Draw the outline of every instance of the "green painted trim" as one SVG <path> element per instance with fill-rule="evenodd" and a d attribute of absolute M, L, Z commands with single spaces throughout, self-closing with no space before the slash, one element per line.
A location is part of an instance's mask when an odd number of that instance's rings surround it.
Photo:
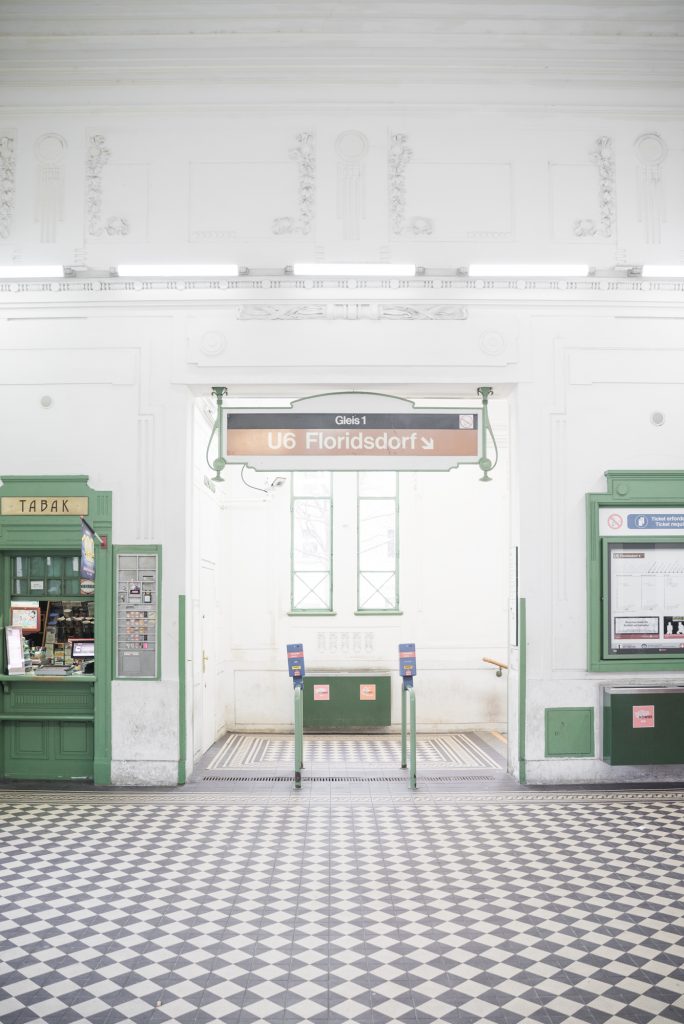
<path fill-rule="evenodd" d="M 518 744 L 519 782 L 524 785 L 526 781 L 526 704 L 527 658 L 526 598 L 520 598 L 519 603 L 519 683 L 518 706 Z"/>
<path fill-rule="evenodd" d="M 162 678 L 162 648 L 161 643 L 162 595 L 162 545 L 145 544 L 135 545 L 118 544 L 113 546 L 113 589 L 116 590 L 117 584 L 117 559 L 119 555 L 134 554 L 155 554 L 157 558 L 157 612 L 156 635 L 156 674 L 152 676 L 117 676 L 116 647 L 115 641 L 117 633 L 116 617 L 118 609 L 114 603 L 112 638 L 112 678 L 119 680 L 133 679 L 137 681 L 147 682 L 158 681 Z"/>
<path fill-rule="evenodd" d="M 606 543 L 610 541 L 618 543 L 630 543 L 630 537 L 601 538 L 599 534 L 599 511 L 600 507 L 621 508 L 635 506 L 662 509 L 684 505 L 684 471 L 610 470 L 605 472 L 607 493 L 586 493 L 587 579 L 587 667 L 589 672 L 604 673 L 666 672 L 684 670 L 684 657 L 666 656 L 660 659 L 652 655 L 623 657 L 609 654 L 607 650 L 608 628 L 608 605 Z M 680 537 L 644 538 L 644 543 L 666 543 L 681 542 L 684 538 Z"/>
<path fill-rule="evenodd" d="M 398 610 L 358 610 L 353 613 L 356 616 L 401 616 L 405 613 L 401 610 L 397 609 Z"/>
<path fill-rule="evenodd" d="M 186 595 L 179 595 L 178 600 L 178 666 L 179 688 L 179 751 L 178 774 L 178 784 L 183 786 L 186 782 L 186 770 L 187 742 L 186 731 L 187 725 L 186 704 Z"/>
<path fill-rule="evenodd" d="M 337 615 L 336 611 L 322 610 L 298 610 L 294 611 L 290 611 L 286 613 L 288 617 L 305 617 L 322 616 L 333 617 Z"/>
<path fill-rule="evenodd" d="M 88 522 L 100 536 L 107 539 L 107 548 L 96 544 L 95 628 L 96 634 L 96 658 L 94 678 L 93 782 L 98 785 L 109 785 L 111 781 L 111 697 L 113 633 L 112 626 L 113 589 L 112 524 L 112 492 L 96 491 L 88 486 L 88 477 L 84 475 L 28 475 L 1 477 L 0 497 L 31 495 L 81 496 L 89 498 Z M 9 555 L 14 552 L 64 551 L 81 551 L 81 525 L 79 516 L 19 516 L 1 515 L 0 523 L 0 560 L 3 564 L 1 579 L 3 589 L 0 604 L 0 625 L 6 624 L 9 610 Z"/>

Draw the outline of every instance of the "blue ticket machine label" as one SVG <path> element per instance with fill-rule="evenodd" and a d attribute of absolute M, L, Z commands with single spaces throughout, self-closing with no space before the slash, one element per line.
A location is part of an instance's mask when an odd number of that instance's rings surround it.
<path fill-rule="evenodd" d="M 399 644 L 399 655 L 400 673 L 404 678 L 416 676 L 416 659 L 415 644 Z"/>
<path fill-rule="evenodd" d="M 303 648 L 303 644 L 287 644 L 288 672 L 293 679 L 302 679 L 305 674 L 305 670 Z"/>

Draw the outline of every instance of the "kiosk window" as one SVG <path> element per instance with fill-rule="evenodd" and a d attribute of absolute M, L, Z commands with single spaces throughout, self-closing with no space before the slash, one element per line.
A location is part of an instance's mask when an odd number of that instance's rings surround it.
<path fill-rule="evenodd" d="M 84 599 L 80 594 L 80 552 L 60 551 L 41 553 L 18 553 L 10 556 L 10 598 L 9 621 L 21 627 L 24 640 L 25 673 L 40 676 L 54 676 L 86 674 L 93 673 L 95 625 L 94 598 Z M 89 656 L 74 657 L 73 648 L 76 641 L 87 641 L 93 650 Z"/>

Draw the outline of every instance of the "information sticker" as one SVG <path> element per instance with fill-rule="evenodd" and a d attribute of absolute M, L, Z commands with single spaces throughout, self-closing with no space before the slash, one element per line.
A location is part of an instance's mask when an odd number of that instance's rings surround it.
<path fill-rule="evenodd" d="M 633 715 L 633 728 L 655 728 L 654 713 L 655 709 L 653 705 L 636 705 L 632 707 Z"/>
<path fill-rule="evenodd" d="M 329 684 L 314 684 L 313 689 L 313 697 L 314 701 L 330 701 L 330 688 Z"/>
<path fill-rule="evenodd" d="M 360 684 L 360 701 L 376 701 L 376 684 Z"/>

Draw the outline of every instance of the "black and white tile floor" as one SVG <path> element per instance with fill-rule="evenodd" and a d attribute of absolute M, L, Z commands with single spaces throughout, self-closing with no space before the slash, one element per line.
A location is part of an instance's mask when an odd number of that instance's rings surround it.
<path fill-rule="evenodd" d="M 0 792 L 0 1021 L 4 1024 L 305 1024 L 388 1024 L 522 1024 L 670 1024 L 684 1021 L 684 791 L 411 795 L 401 788 L 401 796 L 382 795 L 344 806 L 289 791 L 286 798 L 209 792 Z"/>

